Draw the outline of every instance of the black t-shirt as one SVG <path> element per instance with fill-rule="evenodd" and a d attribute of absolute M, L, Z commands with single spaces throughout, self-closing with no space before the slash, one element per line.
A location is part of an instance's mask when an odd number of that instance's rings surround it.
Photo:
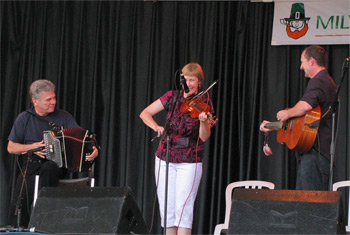
<path fill-rule="evenodd" d="M 19 114 L 15 121 L 8 139 L 9 140 L 16 143 L 29 144 L 42 141 L 43 139 L 43 133 L 44 131 L 53 129 L 53 126 L 48 123 L 52 122 L 56 124 L 56 126 L 66 128 L 81 128 L 77 123 L 71 114 L 63 110 L 59 109 L 55 109 L 55 111 L 46 116 L 40 116 L 40 118 L 37 117 L 38 115 L 33 107 L 32 108 Z"/>
<path fill-rule="evenodd" d="M 314 78 L 310 79 L 309 83 L 303 96 L 301 100 L 306 102 L 310 104 L 314 108 L 320 105 L 321 109 L 321 118 L 329 108 L 333 102 L 337 100 L 336 93 L 336 86 L 333 80 L 328 73 L 326 69 L 319 72 Z M 317 137 L 314 144 L 314 148 L 318 150 L 321 154 L 330 159 L 330 148 L 331 140 L 332 122 L 331 117 L 325 119 L 321 122 L 318 130 Z"/>

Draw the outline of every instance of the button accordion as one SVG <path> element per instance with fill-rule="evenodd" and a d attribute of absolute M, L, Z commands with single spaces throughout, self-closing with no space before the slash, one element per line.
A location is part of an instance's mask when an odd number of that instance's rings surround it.
<path fill-rule="evenodd" d="M 94 135 L 87 130 L 76 128 L 68 128 L 66 129 L 56 129 L 44 131 L 43 136 L 44 142 L 46 146 L 47 154 L 47 159 L 55 162 L 59 167 L 63 167 L 75 171 L 84 172 L 88 171 L 91 165 L 91 162 L 86 160 L 86 155 L 90 155 L 93 151 L 93 146 L 98 146 Z"/>

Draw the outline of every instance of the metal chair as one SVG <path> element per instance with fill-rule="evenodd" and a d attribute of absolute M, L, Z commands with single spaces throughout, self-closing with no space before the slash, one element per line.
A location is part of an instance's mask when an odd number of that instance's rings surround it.
<path fill-rule="evenodd" d="M 94 171 L 94 166 L 95 164 L 93 163 L 87 172 L 80 172 L 85 174 L 83 175 L 85 176 L 78 175 L 80 176 L 75 175 L 74 177 L 74 173 L 71 173 L 70 178 L 66 179 L 60 179 L 58 183 L 58 186 L 72 186 L 76 187 L 83 186 L 88 186 L 93 187 L 95 186 Z"/>
<path fill-rule="evenodd" d="M 337 182 L 333 184 L 333 189 L 331 190 L 336 191 L 338 191 L 339 188 L 344 187 L 348 187 L 349 192 L 348 201 L 348 221 L 346 227 L 345 225 L 346 232 L 350 232 L 350 180 L 346 181 L 343 181 Z"/>
<path fill-rule="evenodd" d="M 91 169 L 90 167 L 89 172 L 85 172 L 89 175 L 85 177 L 74 178 L 68 179 L 60 179 L 58 183 L 58 186 L 61 187 L 85 187 L 90 186 L 88 187 L 93 187 L 95 186 L 94 169 L 94 164 L 92 164 Z M 35 180 L 34 198 L 33 203 L 33 207 L 34 207 L 38 196 L 39 190 L 39 175 L 36 175 Z"/>
<path fill-rule="evenodd" d="M 225 196 L 226 200 L 225 220 L 223 224 L 218 224 L 215 226 L 214 235 L 220 235 L 222 231 L 223 233 L 227 233 L 229 224 L 231 210 L 232 200 L 232 193 L 235 188 L 243 188 L 260 189 L 265 188 L 270 189 L 274 189 L 275 187 L 274 183 L 265 181 L 253 181 L 249 180 L 247 181 L 241 181 L 230 183 L 226 188 Z"/>

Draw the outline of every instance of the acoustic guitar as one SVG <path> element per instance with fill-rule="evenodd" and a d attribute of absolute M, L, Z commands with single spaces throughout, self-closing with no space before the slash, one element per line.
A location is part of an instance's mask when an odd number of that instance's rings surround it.
<path fill-rule="evenodd" d="M 320 120 L 321 114 L 321 110 L 319 105 L 313 109 L 303 116 L 292 118 L 284 122 L 274 122 L 268 123 L 264 126 L 269 129 L 278 129 L 277 138 L 277 142 L 286 144 L 289 149 L 294 149 L 301 152 L 308 152 L 312 147 L 315 141 L 317 134 L 318 129 L 318 125 L 313 125 Z"/>

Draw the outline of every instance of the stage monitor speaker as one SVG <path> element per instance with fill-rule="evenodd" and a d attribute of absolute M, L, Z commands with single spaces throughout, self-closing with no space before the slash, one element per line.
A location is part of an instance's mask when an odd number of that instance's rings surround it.
<path fill-rule="evenodd" d="M 326 191 L 279 190 L 259 189 L 235 189 L 233 197 L 228 230 L 229 234 L 327 234 L 335 234 L 344 232 L 341 197 L 340 192 Z"/>
<path fill-rule="evenodd" d="M 85 187 L 43 187 L 40 191 L 35 207 L 33 209 L 28 228 L 33 228 L 37 231 L 48 233 L 64 233 L 77 234 L 81 233 L 92 234 L 148 234 L 149 232 L 141 213 L 132 195 L 132 191 L 129 187 L 119 188 L 107 187 L 109 188 L 97 187 L 93 188 Z"/>

